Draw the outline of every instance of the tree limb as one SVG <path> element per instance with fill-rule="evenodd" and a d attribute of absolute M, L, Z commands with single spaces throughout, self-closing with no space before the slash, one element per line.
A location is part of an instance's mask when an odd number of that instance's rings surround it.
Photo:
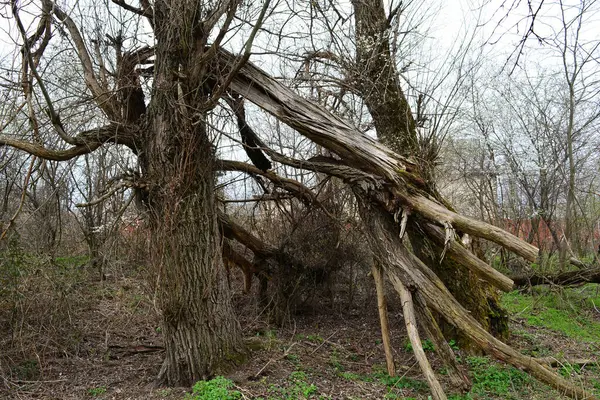
<path fill-rule="evenodd" d="M 80 32 L 77 26 L 71 18 L 55 2 L 53 8 L 56 16 L 68 30 L 73 41 L 84 72 L 84 78 L 86 85 L 92 93 L 97 104 L 111 120 L 118 120 L 119 116 L 118 109 L 112 96 L 107 91 L 103 90 L 101 86 L 96 78 L 93 67 L 93 63 Z"/>
<path fill-rule="evenodd" d="M 587 283 L 600 283 L 600 268 L 590 268 L 588 269 L 564 272 L 557 274 L 549 274 L 547 275 L 536 273 L 532 275 L 528 275 L 513 277 L 514 285 L 521 288 L 531 286 L 544 285 L 571 286 L 575 286 Z"/>
<path fill-rule="evenodd" d="M 81 155 L 91 153 L 105 143 L 109 142 L 126 145 L 135 152 L 135 148 L 134 136 L 129 128 L 122 125 L 114 124 L 106 125 L 106 126 L 85 131 L 75 137 L 78 144 L 67 149 L 63 150 L 59 150 L 49 149 L 41 145 L 5 136 L 0 136 L 0 146 L 10 146 L 47 160 L 62 161 L 66 161 Z"/>

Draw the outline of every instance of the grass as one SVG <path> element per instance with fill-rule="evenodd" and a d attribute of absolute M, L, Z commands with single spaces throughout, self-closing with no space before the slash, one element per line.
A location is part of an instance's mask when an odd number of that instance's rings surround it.
<path fill-rule="evenodd" d="M 106 393 L 107 390 L 106 387 L 102 386 L 98 387 L 88 389 L 88 394 L 92 397 L 98 397 L 105 393 Z"/>
<path fill-rule="evenodd" d="M 81 266 L 87 264 L 89 261 L 89 255 L 77 255 L 73 256 L 54 257 L 54 263 L 58 266 L 68 269 Z"/>
<path fill-rule="evenodd" d="M 525 319 L 529 325 L 546 328 L 563 334 L 571 338 L 588 342 L 600 342 L 600 323 L 594 321 L 592 315 L 595 311 L 596 304 L 600 305 L 600 295 L 594 285 L 587 285 L 582 288 L 572 289 L 564 289 L 560 291 L 552 291 L 546 288 L 537 288 L 530 294 L 525 294 L 514 291 L 503 296 L 502 304 L 513 316 Z"/>
<path fill-rule="evenodd" d="M 191 394 L 186 394 L 183 400 L 234 400 L 242 398 L 241 392 L 233 389 L 234 385 L 232 381 L 221 376 L 220 376 L 208 381 L 199 381 L 193 386 Z"/>
<path fill-rule="evenodd" d="M 512 367 L 505 366 L 492 361 L 486 357 L 469 357 L 467 362 L 473 375 L 473 386 L 469 394 L 482 398 L 492 395 L 507 399 L 522 399 L 524 394 L 528 392 L 528 385 L 532 382 L 532 378 L 525 373 Z"/>
<path fill-rule="evenodd" d="M 294 371 L 289 376 L 287 385 L 283 387 L 279 387 L 275 385 L 270 385 L 268 390 L 269 394 L 268 399 L 260 398 L 256 400 L 293 400 L 316 399 L 325 399 L 329 397 L 318 394 L 318 389 L 316 385 L 307 383 L 307 374 L 302 371 Z"/>

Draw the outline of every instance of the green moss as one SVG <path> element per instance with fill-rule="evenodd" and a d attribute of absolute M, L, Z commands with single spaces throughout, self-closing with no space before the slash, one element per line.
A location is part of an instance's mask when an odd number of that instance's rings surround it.
<path fill-rule="evenodd" d="M 241 351 L 239 352 L 235 352 L 227 353 L 225 356 L 225 360 L 230 363 L 232 363 L 235 365 L 239 365 L 243 364 L 248 360 L 248 356 L 247 352 Z"/>

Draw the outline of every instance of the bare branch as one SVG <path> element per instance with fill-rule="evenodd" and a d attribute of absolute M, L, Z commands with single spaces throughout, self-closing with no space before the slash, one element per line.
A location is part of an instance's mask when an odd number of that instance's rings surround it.
<path fill-rule="evenodd" d="M 17 7 L 17 3 L 13 1 L 12 8 L 12 12 L 18 28 L 24 42 L 23 47 L 24 56 L 27 64 L 31 70 L 39 86 L 46 103 L 47 111 L 53 126 L 61 139 L 68 143 L 73 145 L 77 144 L 74 138 L 73 138 L 66 133 L 58 115 L 54 108 L 53 103 L 42 79 L 37 70 L 37 65 L 31 53 L 31 48 L 28 46 L 33 45 L 28 38 L 24 27 L 19 15 L 19 11 Z M 30 103 L 31 88 L 29 90 L 25 89 L 25 93 Z M 38 51 L 38 60 L 41 56 L 41 53 L 46 46 L 44 44 Z"/>
<path fill-rule="evenodd" d="M 81 155 L 91 153 L 105 143 L 110 142 L 126 145 L 135 151 L 134 141 L 132 131 L 128 128 L 121 125 L 112 124 L 106 126 L 85 131 L 74 138 L 78 144 L 64 150 L 57 150 L 49 149 L 41 145 L 5 136 L 0 136 L 0 146 L 10 146 L 47 160 L 62 161 L 66 161 Z"/>
<path fill-rule="evenodd" d="M 109 92 L 103 90 L 96 77 L 94 72 L 92 60 L 87 49 L 83 38 L 77 26 L 69 15 L 68 15 L 54 2 L 54 13 L 65 26 L 69 32 L 74 43 L 76 51 L 83 67 L 85 83 L 92 93 L 97 104 L 111 120 L 118 120 L 119 114 L 114 100 Z"/>

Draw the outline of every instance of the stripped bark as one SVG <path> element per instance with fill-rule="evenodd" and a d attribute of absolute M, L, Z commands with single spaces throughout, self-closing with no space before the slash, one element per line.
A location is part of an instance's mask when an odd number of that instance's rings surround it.
<path fill-rule="evenodd" d="M 509 278 L 490 266 L 485 262 L 481 260 L 455 240 L 453 240 L 447 243 L 447 255 L 454 260 L 461 263 L 480 278 L 491 284 L 497 288 L 506 292 L 513 290 L 514 286 L 514 282 Z M 438 245 L 445 246 L 445 235 L 443 231 L 435 225 L 429 224 L 423 224 L 422 226 Z"/>
<path fill-rule="evenodd" d="M 399 280 L 396 287 L 401 299 L 402 307 L 408 336 L 412 346 L 413 352 L 428 383 L 432 393 L 432 397 L 437 400 L 445 400 L 447 398 L 424 352 L 417 328 L 412 297 L 411 293 Z"/>
<path fill-rule="evenodd" d="M 395 376 L 396 375 L 391 343 L 389 328 L 388 315 L 384 287 L 384 281 L 381 266 L 373 265 L 371 270 L 375 283 L 377 295 L 378 309 L 380 321 L 383 345 L 386 358 L 386 363 L 389 376 Z"/>

